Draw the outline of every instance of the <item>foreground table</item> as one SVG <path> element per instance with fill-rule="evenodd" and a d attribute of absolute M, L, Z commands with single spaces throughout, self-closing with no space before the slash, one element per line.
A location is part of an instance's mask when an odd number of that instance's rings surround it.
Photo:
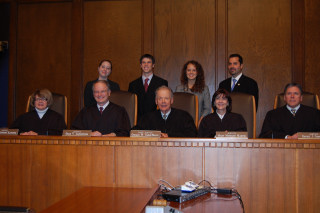
<path fill-rule="evenodd" d="M 236 188 L 241 195 L 245 205 L 246 213 L 274 213 L 293 212 L 298 213 L 317 212 L 320 208 L 320 140 L 241 139 L 228 140 L 191 138 L 164 138 L 158 139 L 152 138 L 100 137 L 34 136 L 0 136 L 0 145 L 0 205 L 25 206 L 33 208 L 38 213 L 80 189 L 87 186 L 104 187 L 153 188 L 161 178 L 175 186 L 190 180 L 196 181 L 207 180 L 215 187 L 229 187 Z"/>
<path fill-rule="evenodd" d="M 85 187 L 73 193 L 69 196 L 61 200 L 39 213 L 86 213 L 90 212 L 99 213 L 111 213 L 115 212 L 120 213 L 128 213 L 126 212 L 135 213 L 144 212 L 145 206 L 152 204 L 153 199 L 157 197 L 160 193 L 157 187 L 153 188 L 128 188 L 106 187 Z M 221 213 L 242 213 L 242 208 L 238 199 L 234 196 L 219 196 L 209 193 L 194 199 L 183 203 L 173 202 L 167 202 L 168 205 L 185 213 L 191 213 L 195 212 L 200 213 L 218 212 Z"/>
<path fill-rule="evenodd" d="M 157 188 L 125 188 L 103 187 L 85 187 L 73 193 L 69 196 L 54 204 L 41 212 L 42 213 L 90 213 L 88 212 L 97 213 L 102 213 L 113 212 L 122 213 L 135 212 L 139 213 L 143 210 L 153 194 L 156 192 Z"/>

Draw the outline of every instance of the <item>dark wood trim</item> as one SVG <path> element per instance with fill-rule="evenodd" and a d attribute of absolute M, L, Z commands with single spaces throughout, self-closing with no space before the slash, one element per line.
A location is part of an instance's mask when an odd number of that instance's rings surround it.
<path fill-rule="evenodd" d="M 84 50 L 83 43 L 84 45 L 83 36 L 83 21 L 84 17 L 83 10 L 83 0 L 74 0 L 72 6 L 72 21 L 71 44 L 71 80 L 70 85 L 71 85 L 69 102 L 68 104 L 70 107 L 68 119 L 69 122 L 68 125 L 70 128 L 70 125 L 78 113 L 81 109 L 83 105 L 83 78 L 84 72 L 83 68 Z"/>
<path fill-rule="evenodd" d="M 10 4 L 10 28 L 9 49 L 9 63 L 8 84 L 8 127 L 13 122 L 16 116 L 16 83 L 17 61 L 17 30 L 18 10 L 18 6 L 16 1 L 11 1 Z"/>
<path fill-rule="evenodd" d="M 291 3 L 291 9 L 292 17 L 291 15 L 292 31 L 291 33 L 292 35 L 292 82 L 296 82 L 302 85 L 303 88 L 305 88 L 305 1 L 303 0 L 292 0 Z"/>
<path fill-rule="evenodd" d="M 154 0 L 142 0 L 142 17 L 141 15 L 142 21 L 141 32 L 142 37 L 142 41 L 141 54 L 148 53 L 153 55 L 154 49 L 154 4 Z"/>
<path fill-rule="evenodd" d="M 216 60 L 215 85 L 215 89 L 217 89 L 220 82 L 226 78 L 227 76 L 226 65 L 228 41 L 228 18 L 227 20 L 228 14 L 228 0 L 216 0 L 216 9 L 215 13 L 216 15 L 215 30 L 216 34 L 215 36 L 216 52 L 215 54 Z"/>

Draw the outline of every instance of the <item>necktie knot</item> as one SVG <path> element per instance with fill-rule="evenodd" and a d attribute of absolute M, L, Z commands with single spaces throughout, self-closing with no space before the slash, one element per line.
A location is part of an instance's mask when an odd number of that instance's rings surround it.
<path fill-rule="evenodd" d="M 236 84 L 237 80 L 233 78 L 232 80 L 233 82 L 231 89 L 232 92 Z"/>
<path fill-rule="evenodd" d="M 294 117 L 296 114 L 296 110 L 295 109 L 291 109 L 291 112 Z"/>
<path fill-rule="evenodd" d="M 149 78 L 146 78 L 144 84 L 144 88 L 146 93 L 148 89 L 148 84 Z"/>
<path fill-rule="evenodd" d="M 99 109 L 101 116 L 103 112 L 103 107 L 100 107 Z"/>
<path fill-rule="evenodd" d="M 167 115 L 165 114 L 163 114 L 163 119 L 166 120 L 167 119 Z"/>

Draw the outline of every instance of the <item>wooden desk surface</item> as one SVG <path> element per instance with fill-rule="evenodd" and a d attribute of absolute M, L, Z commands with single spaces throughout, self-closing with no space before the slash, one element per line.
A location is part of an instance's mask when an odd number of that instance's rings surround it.
<path fill-rule="evenodd" d="M 91 212 L 94 213 L 100 213 L 115 212 L 120 213 L 137 212 L 137 213 L 142 211 L 148 202 L 152 195 L 156 192 L 157 188 L 128 188 L 106 187 L 85 187 L 73 193 L 69 196 L 54 204 L 49 207 L 40 213 L 87 213 Z"/>

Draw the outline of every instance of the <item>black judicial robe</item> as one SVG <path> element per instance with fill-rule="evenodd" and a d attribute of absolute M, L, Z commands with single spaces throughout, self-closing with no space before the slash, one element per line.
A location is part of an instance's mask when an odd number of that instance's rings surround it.
<path fill-rule="evenodd" d="M 224 116 L 222 120 L 220 118 L 217 114 L 218 113 L 212 113 L 203 118 L 200 124 L 199 128 L 198 137 L 211 138 L 215 137 L 216 133 L 216 131 L 247 131 L 246 123 L 242 115 L 236 113 L 228 112 L 224 115 Z"/>
<path fill-rule="evenodd" d="M 66 129 L 66 125 L 64 119 L 62 115 L 54 111 L 49 108 L 45 114 L 43 116 L 41 120 L 36 111 L 37 110 L 33 110 L 22 115 L 18 117 L 10 127 L 12 129 L 19 129 L 19 134 L 24 132 L 33 131 L 37 133 L 39 134 L 37 135 L 62 135 L 63 130 Z"/>
<path fill-rule="evenodd" d="M 160 110 L 155 111 L 148 113 L 141 118 L 138 123 L 133 129 L 144 130 L 158 130 L 163 133 L 167 133 L 169 137 L 196 137 L 197 133 L 196 127 L 193 119 L 189 113 L 185 111 L 179 109 L 171 108 L 171 111 L 166 121 L 162 117 Z"/>
<path fill-rule="evenodd" d="M 93 81 L 90 81 L 86 84 L 84 92 L 84 103 L 86 107 L 87 107 L 98 104 L 97 103 L 95 99 L 94 100 L 93 92 L 92 88 L 94 83 L 98 81 L 98 79 L 97 79 Z M 120 89 L 119 84 L 108 79 L 109 80 L 107 80 L 110 86 L 110 90 L 113 91 L 119 91 Z"/>
<path fill-rule="evenodd" d="M 96 105 L 83 108 L 77 116 L 72 124 L 72 129 L 87 130 L 98 131 L 103 134 L 115 133 L 118 136 L 129 136 L 130 126 L 130 121 L 126 110 L 122 107 L 111 102 L 109 104 L 105 109 L 101 115 Z"/>
<path fill-rule="evenodd" d="M 259 136 L 261 138 L 285 138 L 285 136 L 290 135 L 290 136 L 298 132 L 320 132 L 320 111 L 314 108 L 300 104 L 300 107 L 294 117 L 292 114 L 287 108 L 286 105 L 282 107 L 269 111 L 266 115 L 262 128 L 261 132 Z"/>
<path fill-rule="evenodd" d="M 168 86 L 168 84 L 167 80 L 165 80 L 155 75 L 154 74 L 149 84 L 147 92 L 145 92 L 144 85 L 142 81 L 142 76 L 137 79 L 131 82 L 129 85 L 128 91 L 136 94 L 138 99 L 138 120 L 145 114 L 152 111 L 155 111 L 157 108 L 155 101 L 155 92 L 158 87 L 163 86 L 163 85 Z"/>

